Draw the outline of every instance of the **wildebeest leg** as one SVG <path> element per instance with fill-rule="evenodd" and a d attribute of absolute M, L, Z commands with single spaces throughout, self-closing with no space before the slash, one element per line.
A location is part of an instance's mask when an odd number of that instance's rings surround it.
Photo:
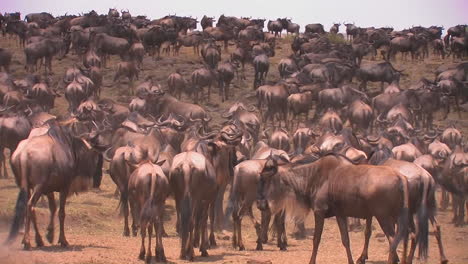
<path fill-rule="evenodd" d="M 321 215 L 317 213 L 314 214 L 315 222 L 315 226 L 313 242 L 313 249 L 311 258 L 309 264 L 315 264 L 317 255 L 322 233 L 324 224 L 324 217 Z"/>
<path fill-rule="evenodd" d="M 66 239 L 64 229 L 65 213 L 65 209 L 66 201 L 68 193 L 68 189 L 64 190 L 63 189 L 60 193 L 60 201 L 59 216 L 60 226 L 59 245 L 60 243 L 62 247 L 67 247 L 69 244 Z"/>
<path fill-rule="evenodd" d="M 132 232 L 134 237 L 137 236 L 138 228 L 137 222 L 139 221 L 138 209 L 135 201 L 133 197 L 129 197 L 130 212 L 132 216 Z"/>
<path fill-rule="evenodd" d="M 23 243 L 25 251 L 26 250 L 32 249 L 31 248 L 29 233 L 30 225 L 31 209 L 29 209 L 33 207 L 31 206 L 32 202 L 32 199 L 31 194 L 30 190 L 27 190 L 27 197 L 31 197 L 31 198 L 28 199 L 28 203 L 27 204 L 25 217 L 24 224 L 24 235 L 22 243 Z M 37 197 L 36 201 L 38 199 Z"/>
<path fill-rule="evenodd" d="M 439 248 L 440 260 L 441 264 L 445 264 L 448 263 L 448 260 L 445 255 L 442 242 L 441 234 L 441 230 L 440 226 L 437 221 L 435 217 L 436 216 L 431 216 L 430 219 L 432 225 L 435 229 L 434 234 L 437 240 L 438 248 Z"/>
<path fill-rule="evenodd" d="M 130 234 L 129 223 L 128 219 L 129 215 L 128 192 L 128 190 L 123 189 L 125 190 L 120 191 L 120 202 L 122 207 L 122 211 L 124 216 L 124 227 L 123 236 L 127 236 L 127 238 Z"/>
<path fill-rule="evenodd" d="M 411 244 L 407 259 L 407 263 L 411 264 L 413 260 L 417 244 L 418 236 L 420 235 L 418 231 L 415 226 L 414 220 L 412 218 L 410 221 L 410 234 Z"/>
<path fill-rule="evenodd" d="M 398 256 L 396 250 L 396 246 L 398 245 L 393 245 L 394 238 L 395 236 L 395 232 L 394 225 L 387 216 L 383 217 L 378 217 L 376 216 L 380 226 L 387 238 L 389 243 L 389 248 L 388 263 L 393 263 L 398 262 Z M 406 261 L 406 258 L 403 258 L 403 261 Z"/>
<path fill-rule="evenodd" d="M 146 254 L 146 258 L 145 259 L 147 264 L 149 264 L 151 263 L 152 253 L 151 249 L 152 247 L 151 242 L 153 230 L 153 225 L 150 223 L 146 222 L 145 226 L 147 226 L 148 232 L 148 249 Z M 143 229 L 143 224 L 142 227 Z M 143 246 L 144 248 L 144 243 Z"/>
<path fill-rule="evenodd" d="M 50 217 L 49 224 L 47 228 L 46 238 L 51 244 L 53 243 L 54 235 L 54 221 L 57 208 L 54 196 L 54 192 L 47 194 L 48 202 L 49 203 Z"/>
<path fill-rule="evenodd" d="M 162 231 L 163 223 L 162 218 L 163 220 L 163 214 L 161 213 L 159 213 L 159 220 L 154 226 L 156 234 L 156 249 L 155 247 L 156 262 L 166 262 L 167 260 L 165 255 L 164 248 L 162 240 L 162 235 L 163 237 Z"/>
<path fill-rule="evenodd" d="M 204 204 L 203 207 L 201 216 L 200 221 L 201 221 L 200 225 L 201 241 L 200 248 L 201 256 L 204 257 L 208 257 L 209 255 L 207 251 L 209 247 L 207 233 L 208 210 L 210 206 L 209 204 Z"/>
<path fill-rule="evenodd" d="M 214 201 L 215 217 L 215 226 L 217 230 L 221 230 L 222 227 L 224 223 L 223 222 L 228 220 L 229 219 L 224 219 L 223 206 L 224 195 L 226 188 L 226 184 L 222 184 L 225 186 L 219 186 L 215 202 Z"/>
<path fill-rule="evenodd" d="M 280 249 L 281 251 L 285 251 L 287 246 L 287 242 L 285 226 L 285 212 L 283 211 L 281 212 L 276 214 L 274 218 L 274 222 L 277 232 L 277 245 Z"/>
<path fill-rule="evenodd" d="M 369 243 L 372 231 L 372 217 L 366 219 L 366 225 L 364 235 L 365 233 L 365 238 L 364 247 L 360 257 L 358 259 L 356 263 L 357 264 L 365 264 L 365 262 L 368 258 L 368 251 Z"/>
<path fill-rule="evenodd" d="M 40 234 L 38 224 L 37 226 L 37 221 L 36 214 L 34 206 L 30 207 L 31 213 L 31 218 L 35 232 L 35 240 L 37 247 L 41 247 L 44 246 L 44 243 Z M 33 200 L 33 204 L 34 205 L 41 196 L 41 192 L 40 189 L 36 188 L 35 187 L 32 197 L 32 199 L 36 199 L 35 196 L 36 192 L 38 197 L 36 201 Z"/>
<path fill-rule="evenodd" d="M 440 206 L 442 210 L 446 210 L 448 208 L 450 201 L 449 195 L 447 191 L 446 190 L 442 188 L 441 193 L 442 199 L 441 197 L 441 202 Z"/>
<path fill-rule="evenodd" d="M 0 174 L 3 167 L 3 175 L 0 175 L 0 178 L 8 178 L 6 163 L 6 156 L 4 152 L 4 148 L 2 147 L 0 147 Z"/>
<path fill-rule="evenodd" d="M 216 240 L 215 237 L 215 208 L 212 203 L 209 208 L 210 226 L 210 234 L 209 238 L 210 248 L 213 248 L 217 246 Z"/>
<path fill-rule="evenodd" d="M 142 219 L 140 223 L 141 228 L 140 232 L 141 240 L 141 246 L 140 248 L 139 259 L 143 260 L 145 259 L 146 251 L 145 246 L 146 228 L 147 223 L 145 219 Z M 151 236 L 148 238 L 151 239 Z"/>
<path fill-rule="evenodd" d="M 242 220 L 244 213 L 245 209 L 244 204 L 239 211 L 234 213 L 238 215 L 236 215 L 234 221 L 235 221 L 234 226 L 235 224 L 235 229 L 237 240 L 237 244 L 239 248 L 239 251 L 241 251 L 245 250 L 245 247 L 243 242 L 242 233 Z M 257 235 L 258 237 L 258 232 Z"/>
<path fill-rule="evenodd" d="M 354 264 L 350 248 L 350 244 L 348 231 L 347 222 L 347 218 L 342 216 L 336 216 L 336 218 L 340 232 L 341 236 L 342 243 L 346 250 L 348 261 L 349 264 Z"/>
<path fill-rule="evenodd" d="M 197 207 L 199 208 L 196 210 L 194 210 L 194 232 L 193 247 L 197 248 L 200 247 L 200 238 L 201 222 L 202 212 L 201 207 Z"/>
<path fill-rule="evenodd" d="M 268 208 L 267 210 L 263 210 L 261 213 L 261 229 L 262 233 L 261 240 L 262 238 L 262 243 L 266 244 L 268 241 L 268 233 L 269 225 L 271 218 L 271 212 Z M 261 250 L 263 249 L 259 249 L 257 250 Z M 258 244 L 257 247 L 258 249 Z"/>

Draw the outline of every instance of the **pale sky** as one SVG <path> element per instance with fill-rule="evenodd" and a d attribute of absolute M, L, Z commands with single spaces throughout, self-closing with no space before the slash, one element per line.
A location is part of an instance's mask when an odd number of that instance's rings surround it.
<path fill-rule="evenodd" d="M 171 14 L 196 17 L 200 20 L 204 14 L 217 17 L 222 14 L 239 17 L 243 16 L 255 18 L 263 18 L 273 20 L 279 17 L 291 17 L 292 21 L 301 25 L 302 32 L 305 24 L 314 23 L 322 23 L 327 31 L 333 22 L 354 22 L 360 27 L 375 26 L 393 26 L 397 31 L 415 25 L 427 26 L 434 25 L 439 25 L 447 28 L 455 24 L 468 24 L 468 0 L 388 0 L 384 1 L 376 0 L 349 0 L 345 1 L 321 0 L 283 0 L 279 1 L 273 0 L 268 1 L 264 0 L 195 0 L 191 1 L 167 0 L 162 1 L 158 0 L 147 1 L 133 0 L 8 0 L 2 0 L 0 6 L 0 12 L 7 12 L 20 11 L 23 16 L 29 13 L 46 11 L 54 15 L 77 14 L 89 11 L 93 9 L 99 13 L 107 13 L 109 7 L 114 7 L 119 10 L 128 8 L 132 15 L 146 15 L 152 19 Z M 340 27 L 340 31 L 344 32 L 344 27 Z"/>

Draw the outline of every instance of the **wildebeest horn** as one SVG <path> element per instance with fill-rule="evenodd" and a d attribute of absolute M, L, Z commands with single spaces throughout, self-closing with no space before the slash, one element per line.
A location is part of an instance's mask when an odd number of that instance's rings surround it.
<path fill-rule="evenodd" d="M 438 137 L 438 133 L 436 131 L 432 131 L 432 134 L 427 134 L 429 133 L 424 134 L 424 139 L 433 140 L 437 138 Z"/>
<path fill-rule="evenodd" d="M 270 136 L 267 132 L 272 128 L 270 127 L 266 129 L 262 132 L 262 137 L 263 137 L 267 139 L 269 139 Z"/>
<path fill-rule="evenodd" d="M 320 133 L 315 133 L 317 132 L 313 131 L 313 129 L 309 128 L 308 133 L 309 136 L 313 136 L 318 137 L 320 136 Z"/>
<path fill-rule="evenodd" d="M 245 138 L 245 141 L 251 141 L 253 139 L 252 135 L 248 132 L 244 133 L 247 135 L 243 138 Z"/>
<path fill-rule="evenodd" d="M 108 148 L 103 154 L 103 157 L 106 161 L 111 162 L 112 160 L 111 156 L 110 158 L 109 155 L 110 150 L 111 152 L 112 147 Z"/>
<path fill-rule="evenodd" d="M 223 116 L 221 117 L 226 118 L 231 118 L 233 114 L 228 111 L 227 111 L 221 115 Z"/>
<path fill-rule="evenodd" d="M 164 120 L 164 115 L 161 115 L 159 118 L 156 122 L 157 125 L 159 126 L 163 126 L 167 125 L 171 123 L 171 115 L 173 114 L 171 114 L 166 118 Z"/>
<path fill-rule="evenodd" d="M 204 117 L 203 120 L 205 122 L 210 122 L 212 119 L 212 117 L 208 115 Z"/>
<path fill-rule="evenodd" d="M 289 137 L 289 132 L 284 128 L 280 128 L 280 130 L 287 134 Z"/>
<path fill-rule="evenodd" d="M 380 134 L 379 136 L 378 136 L 374 138 L 370 137 L 372 136 L 367 136 L 366 139 L 369 143 L 375 143 L 380 140 L 381 136 Z"/>
<path fill-rule="evenodd" d="M 248 108 L 250 109 L 246 109 L 248 110 L 246 111 L 253 112 L 257 110 L 257 107 L 254 105 L 252 105 Z"/>

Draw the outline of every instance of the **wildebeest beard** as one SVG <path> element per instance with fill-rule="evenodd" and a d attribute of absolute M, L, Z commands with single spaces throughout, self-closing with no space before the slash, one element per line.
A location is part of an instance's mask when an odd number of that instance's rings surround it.
<path fill-rule="evenodd" d="M 268 199 L 271 211 L 274 214 L 282 210 L 286 211 L 287 218 L 297 221 L 303 221 L 313 207 L 312 201 L 315 191 L 321 186 L 324 179 L 314 179 L 314 177 L 317 173 L 317 169 L 313 165 L 313 161 L 317 160 L 317 157 L 307 157 L 306 160 L 302 160 L 297 163 L 283 165 L 278 167 L 278 171 L 272 177 L 268 186 L 263 186 L 267 188 L 267 189 L 263 191 Z"/>

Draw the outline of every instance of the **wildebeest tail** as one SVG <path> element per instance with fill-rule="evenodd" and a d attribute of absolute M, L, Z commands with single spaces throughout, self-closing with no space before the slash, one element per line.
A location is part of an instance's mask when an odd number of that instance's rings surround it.
<path fill-rule="evenodd" d="M 409 192 L 408 181 L 406 177 L 398 173 L 400 179 L 402 191 L 403 193 L 403 205 L 401 209 L 397 224 L 397 232 L 394 240 L 391 246 L 392 249 L 396 249 L 399 243 L 402 239 L 407 239 L 408 237 L 409 221 L 410 217 L 409 210 Z"/>
<path fill-rule="evenodd" d="M 187 195 L 185 195 L 181 203 L 181 214 L 180 225 L 181 234 L 182 236 L 187 235 L 190 230 L 190 225 L 192 210 L 192 203 L 190 197 Z"/>
<path fill-rule="evenodd" d="M 232 187 L 229 195 L 227 207 L 226 206 L 225 214 L 223 219 L 228 219 L 228 217 L 232 216 L 233 212 L 238 212 L 239 210 L 238 198 L 237 193 L 234 189 L 234 187 Z M 229 222 L 227 221 L 225 221 L 225 224 Z M 224 227 L 225 229 L 227 228 L 225 227 Z"/>
<path fill-rule="evenodd" d="M 430 181 L 426 177 L 423 182 L 423 190 L 422 194 L 420 207 L 417 213 L 418 229 L 418 233 L 417 242 L 419 246 L 419 258 L 425 260 L 428 256 L 428 200 L 430 193 Z"/>
<path fill-rule="evenodd" d="M 154 208 L 154 201 L 156 193 L 157 180 L 157 176 L 156 172 L 153 171 L 150 176 L 151 180 L 150 181 L 150 195 L 148 199 L 145 202 L 142 208 L 141 213 L 141 218 L 150 219 L 155 215 L 153 208 Z"/>
<path fill-rule="evenodd" d="M 24 220 L 25 216 L 27 203 L 28 199 L 28 195 L 27 190 L 22 188 L 19 193 L 18 196 L 15 208 L 15 213 L 12 224 L 11 226 L 9 235 L 5 243 L 9 243 L 13 241 L 15 239 L 19 232 L 20 227 L 24 224 Z"/>
<path fill-rule="evenodd" d="M 123 216 L 125 208 L 128 208 L 128 190 L 124 190 L 126 191 L 120 191 L 120 196 L 119 203 L 117 208 L 119 211 L 119 216 Z"/>

